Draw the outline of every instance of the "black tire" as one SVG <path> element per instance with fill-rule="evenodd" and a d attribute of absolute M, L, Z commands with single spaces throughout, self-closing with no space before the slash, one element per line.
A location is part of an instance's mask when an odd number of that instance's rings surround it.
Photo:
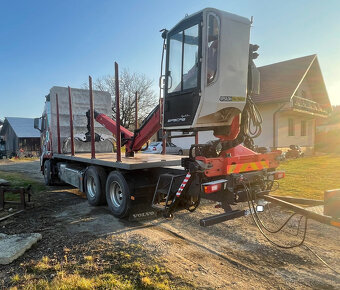
<path fill-rule="evenodd" d="M 87 199 L 90 205 L 95 206 L 101 205 L 105 204 L 105 191 L 106 177 L 107 177 L 106 173 L 103 168 L 94 166 L 91 166 L 87 168 L 85 175 L 84 186 Z"/>
<path fill-rule="evenodd" d="M 129 187 L 124 176 L 120 172 L 112 171 L 108 176 L 106 183 L 106 200 L 109 208 L 112 213 L 115 217 L 122 218 L 126 217 L 129 213 L 131 206 L 131 199 Z"/>
<path fill-rule="evenodd" d="M 183 151 L 181 150 L 179 150 L 178 153 L 178 155 L 183 155 Z"/>
<path fill-rule="evenodd" d="M 51 166 L 51 162 L 50 160 L 46 160 L 44 163 L 43 167 L 44 169 L 43 173 L 44 175 L 44 179 L 45 185 L 49 186 L 53 185 L 52 179 Z"/>

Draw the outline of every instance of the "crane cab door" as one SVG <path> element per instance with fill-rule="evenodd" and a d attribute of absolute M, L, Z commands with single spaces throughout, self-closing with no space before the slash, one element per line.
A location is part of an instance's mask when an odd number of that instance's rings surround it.
<path fill-rule="evenodd" d="M 189 18 L 185 19 L 167 33 L 167 46 L 166 69 L 164 111 L 164 128 L 190 128 L 193 122 L 200 100 L 202 45 L 202 30 L 201 26 L 202 20 L 202 12 Z"/>

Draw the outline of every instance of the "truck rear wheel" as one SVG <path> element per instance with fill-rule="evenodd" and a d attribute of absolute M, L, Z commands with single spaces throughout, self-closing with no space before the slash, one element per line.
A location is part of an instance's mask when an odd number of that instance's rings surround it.
<path fill-rule="evenodd" d="M 106 183 L 106 198 L 108 206 L 110 210 L 115 217 L 122 218 L 126 217 L 128 214 L 131 206 L 130 193 L 129 187 L 123 175 L 119 172 L 114 171 L 109 174 Z"/>
<path fill-rule="evenodd" d="M 46 160 L 44 163 L 44 172 L 43 170 L 44 175 L 44 179 L 45 185 L 51 186 L 52 185 L 53 185 L 52 179 L 51 166 L 51 162 L 50 160 Z"/>
<path fill-rule="evenodd" d="M 106 175 L 105 171 L 101 168 L 99 167 L 91 166 L 86 170 L 85 179 L 85 191 L 89 204 L 95 206 L 101 205 L 105 203 L 105 189 Z"/>

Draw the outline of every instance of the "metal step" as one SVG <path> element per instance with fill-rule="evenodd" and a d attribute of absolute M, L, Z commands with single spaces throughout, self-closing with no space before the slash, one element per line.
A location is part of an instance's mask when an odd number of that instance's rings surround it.
<path fill-rule="evenodd" d="M 164 212 L 170 207 L 174 200 L 176 196 L 175 194 L 171 194 L 170 192 L 173 186 L 175 179 L 179 177 L 183 177 L 183 179 L 185 175 L 181 174 L 182 175 L 177 175 L 169 173 L 165 173 L 160 175 L 156 186 L 152 202 L 152 207 L 155 209 L 160 210 Z"/>
<path fill-rule="evenodd" d="M 152 208 L 153 208 L 160 211 L 165 211 L 165 206 L 158 204 L 152 204 Z"/>
<path fill-rule="evenodd" d="M 163 177 L 174 178 L 182 176 L 185 176 L 185 174 L 178 174 L 180 175 L 176 174 L 168 173 L 162 173 L 164 174 L 159 175 Z"/>
<path fill-rule="evenodd" d="M 168 189 L 163 188 L 161 189 L 157 189 L 157 193 L 161 193 L 165 195 L 169 194 L 168 193 Z"/>

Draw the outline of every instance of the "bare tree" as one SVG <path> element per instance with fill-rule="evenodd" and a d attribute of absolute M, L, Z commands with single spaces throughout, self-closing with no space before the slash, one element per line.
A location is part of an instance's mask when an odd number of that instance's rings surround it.
<path fill-rule="evenodd" d="M 123 69 L 120 73 L 119 77 L 120 97 L 120 105 L 121 125 L 129 129 L 134 129 L 135 117 L 135 94 L 137 91 L 138 109 L 138 123 L 140 124 L 144 119 L 158 103 L 158 99 L 152 89 L 152 81 L 143 74 L 129 72 L 127 69 Z M 95 80 L 92 87 L 96 90 L 107 91 L 112 95 L 112 118 L 115 119 L 115 80 L 113 75 L 106 75 Z M 84 83 L 82 87 L 88 88 L 88 84 Z"/>

